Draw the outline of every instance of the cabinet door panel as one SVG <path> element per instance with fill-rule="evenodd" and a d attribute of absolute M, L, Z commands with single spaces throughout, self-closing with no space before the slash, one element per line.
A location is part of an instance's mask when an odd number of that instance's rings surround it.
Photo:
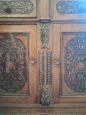
<path fill-rule="evenodd" d="M 54 40 L 56 40 L 54 48 L 54 58 L 56 55 L 56 62 L 58 62 L 54 64 L 56 64 L 54 67 L 54 83 L 55 81 L 54 88 L 55 98 L 55 102 L 86 102 L 86 73 L 85 75 L 86 69 L 86 62 L 85 64 L 86 58 L 86 30 L 86 25 L 84 24 L 63 24 L 60 26 L 56 24 L 54 24 Z"/>
<path fill-rule="evenodd" d="M 36 26 L 32 25 L 27 26 L 25 25 L 1 25 L 0 28 L 0 103 L 32 103 L 36 101 L 36 68 L 37 70 L 36 66 L 35 61 L 36 63 Z M 35 48 L 35 52 L 34 50 Z M 32 63 L 33 62 L 35 63 Z"/>

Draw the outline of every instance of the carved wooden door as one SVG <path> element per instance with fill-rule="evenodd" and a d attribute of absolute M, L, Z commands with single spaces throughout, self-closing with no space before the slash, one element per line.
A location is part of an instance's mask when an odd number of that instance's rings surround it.
<path fill-rule="evenodd" d="M 29 103 L 35 103 L 36 99 L 37 91 L 36 83 L 37 79 L 36 72 L 36 49 L 36 26 L 34 25 L 1 25 L 0 28 L 0 103 L 6 104 L 10 103 L 14 104 L 15 103 L 17 104 L 22 103 L 20 104 Z M 35 52 L 34 50 L 35 48 Z"/>
<path fill-rule="evenodd" d="M 54 80 L 54 92 L 53 94 L 55 95 L 54 102 L 56 103 L 60 102 L 61 103 L 81 103 L 86 102 L 86 24 L 55 24 L 53 25 L 54 33 L 54 45 L 53 56 L 55 59 L 54 61 L 55 63 L 53 67 L 54 69 L 54 76 L 53 74 Z"/>

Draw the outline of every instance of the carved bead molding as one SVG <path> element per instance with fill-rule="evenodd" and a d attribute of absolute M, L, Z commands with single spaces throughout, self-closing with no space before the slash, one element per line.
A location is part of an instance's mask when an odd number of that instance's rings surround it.
<path fill-rule="evenodd" d="M 45 81 L 47 85 L 51 85 L 52 83 L 52 52 L 49 50 L 45 51 L 43 50 L 39 52 L 39 83 L 40 85 L 44 85 Z M 46 67 L 46 68 L 45 69 L 45 67 Z M 44 74 L 45 73 L 47 74 Z"/>
<path fill-rule="evenodd" d="M 31 0 L 14 0 L 10 1 L 11 0 L 7 1 L 0 1 L 0 14 L 30 14 L 33 10 L 33 2 L 32 4 Z"/>
<path fill-rule="evenodd" d="M 56 9 L 58 13 L 63 14 L 85 14 L 86 12 L 86 2 L 75 0 L 77 1 L 68 1 L 64 0 L 66 1 L 62 0 L 60 1 L 58 1 L 56 5 Z"/>
<path fill-rule="evenodd" d="M 0 111 L 0 115 L 86 115 L 86 113 L 80 113 L 82 112 L 78 113 L 3 113 L 5 112 L 1 113 Z"/>

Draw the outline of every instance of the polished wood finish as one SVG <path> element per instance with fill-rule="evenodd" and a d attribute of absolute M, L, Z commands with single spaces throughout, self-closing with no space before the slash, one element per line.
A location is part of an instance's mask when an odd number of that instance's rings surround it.
<path fill-rule="evenodd" d="M 29 39 L 25 41 L 23 37 L 21 35 L 21 38 L 25 45 L 26 49 L 28 49 L 28 56 L 29 54 L 28 63 L 29 68 L 28 71 L 28 79 L 27 83 L 29 84 L 29 87 L 24 89 L 23 94 L 25 90 L 25 96 L 20 95 L 20 96 L 15 95 L 17 96 L 12 95 L 10 96 L 4 95 L 6 96 L 0 96 L 0 112 L 16 112 L 41 113 L 54 113 L 63 112 L 61 113 L 70 112 L 74 113 L 73 112 L 77 113 L 86 112 L 86 95 L 82 96 L 79 95 L 75 96 L 62 96 L 61 92 L 62 90 L 62 74 L 63 76 L 62 67 L 62 62 L 61 64 L 62 58 L 62 33 L 65 32 L 86 32 L 86 14 L 66 14 L 62 15 L 57 12 L 56 8 L 57 0 L 31 0 L 32 4 L 33 2 L 34 7 L 33 11 L 31 13 L 27 15 L 26 14 L 20 15 L 4 15 L 6 16 L 1 15 L 0 22 L 0 33 L 24 32 L 29 34 Z M 39 52 L 43 52 L 42 51 L 46 52 L 46 50 L 48 50 L 52 52 L 52 61 L 51 65 L 52 69 L 52 84 L 48 85 L 46 83 L 42 85 L 39 84 Z M 40 94 L 41 90 L 44 85 L 48 86 L 49 90 L 50 100 L 50 104 L 48 105 L 42 105 L 40 102 L 41 97 Z M 46 67 L 47 63 L 45 58 L 44 66 L 45 68 L 44 73 L 44 77 L 47 77 L 46 72 Z M 48 40 L 49 39 L 48 43 L 43 44 L 42 38 L 46 39 L 46 35 Z M 48 25 L 48 30 L 46 33 L 46 28 L 47 26 L 45 25 Z M 44 29 L 41 29 L 43 25 Z M 29 94 L 26 94 L 28 90 Z M 44 46 L 45 44 L 46 48 Z M 27 43 L 28 40 L 28 45 Z"/>

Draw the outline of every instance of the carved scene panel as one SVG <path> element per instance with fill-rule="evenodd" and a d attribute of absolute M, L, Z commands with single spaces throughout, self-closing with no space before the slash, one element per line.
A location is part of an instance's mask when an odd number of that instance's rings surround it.
<path fill-rule="evenodd" d="M 83 32 L 81 33 L 82 32 L 78 33 L 80 32 L 74 33 L 73 32 L 71 33 L 69 32 L 68 34 L 67 32 L 62 34 L 62 65 L 61 69 L 62 75 L 62 96 L 75 96 L 86 95 L 86 33 Z"/>
<path fill-rule="evenodd" d="M 28 33 L 0 33 L 0 95 L 5 95 L 10 94 L 8 95 L 13 94 L 13 95 L 18 94 L 27 94 L 29 93 L 29 89 L 28 84 L 29 86 L 28 75 L 29 75 L 28 72 L 28 62 L 27 62 L 29 50 L 28 52 L 28 43 L 29 45 L 28 36 L 29 38 Z"/>

